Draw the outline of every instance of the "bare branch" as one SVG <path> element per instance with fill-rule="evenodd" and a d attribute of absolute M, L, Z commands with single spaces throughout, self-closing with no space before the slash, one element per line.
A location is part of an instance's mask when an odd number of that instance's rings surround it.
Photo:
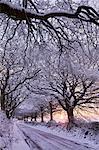
<path fill-rule="evenodd" d="M 5 3 L 7 2 L 0 1 L 0 13 L 2 13 L 6 14 L 6 15 L 14 20 L 26 20 L 26 16 L 31 19 L 47 20 L 47 19 L 55 17 L 63 17 L 75 19 L 76 18 L 87 22 L 91 22 L 99 26 L 99 15 L 92 7 L 86 6 L 79 6 L 75 13 L 59 12 L 60 11 L 56 12 L 52 12 L 43 14 L 37 13 L 33 13 L 35 12 L 30 11 L 27 9 L 25 9 L 21 7 L 16 7 L 10 3 Z M 86 16 L 88 17 L 85 17 Z"/>

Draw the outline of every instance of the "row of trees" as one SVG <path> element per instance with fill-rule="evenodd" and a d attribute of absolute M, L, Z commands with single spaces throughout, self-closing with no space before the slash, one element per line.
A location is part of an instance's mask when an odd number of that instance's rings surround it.
<path fill-rule="evenodd" d="M 39 80 L 39 84 L 36 84 L 34 87 L 32 83 L 29 83 L 28 87 L 26 88 L 29 90 L 33 93 L 44 95 L 47 97 L 53 97 L 54 100 L 57 100 L 60 105 L 67 113 L 68 119 L 70 126 L 74 123 L 74 110 L 78 107 L 89 107 L 91 108 L 98 107 L 99 103 L 99 98 L 98 89 L 99 91 L 98 82 L 98 70 L 92 69 L 86 70 L 85 72 L 85 68 L 81 68 L 81 65 L 77 66 L 77 63 L 74 67 L 74 63 L 73 65 L 68 63 L 68 61 L 64 61 L 62 57 L 62 61 L 60 58 L 60 63 L 54 61 L 54 63 L 50 62 L 49 68 L 44 66 L 44 67 L 42 70 L 42 74 Z M 76 66 L 76 71 L 75 69 Z M 94 74 L 93 72 L 94 70 Z"/>
<path fill-rule="evenodd" d="M 28 98 L 29 94 L 29 93 L 26 89 L 25 85 L 29 82 L 32 82 L 37 79 L 38 74 L 40 71 L 40 69 L 36 68 L 35 64 L 34 63 L 30 61 L 28 63 L 28 59 L 21 55 L 20 48 L 17 42 L 17 49 L 14 48 L 16 47 L 10 45 L 9 48 L 5 49 L 2 48 L 1 50 L 0 61 L 0 94 L 1 110 L 5 111 L 8 118 L 9 118 L 13 115 L 14 111 L 24 100 Z M 27 59 L 26 63 L 25 60 L 25 59 Z M 15 42 L 14 43 L 15 45 Z"/>
<path fill-rule="evenodd" d="M 99 100 L 98 89 L 98 79 L 99 75 L 98 70 L 98 66 L 99 54 L 98 56 L 99 41 L 98 37 L 99 33 L 99 15 L 97 11 L 93 8 L 89 6 L 88 2 L 82 2 L 81 5 L 68 0 L 56 1 L 52 3 L 49 1 L 22 0 L 14 1 L 9 0 L 9 2 L 5 0 L 5 2 L 1 0 L 0 3 L 0 14 L 1 19 L 0 24 L 0 30 L 2 31 L 0 34 L 0 87 L 1 94 L 0 92 L 1 109 L 5 111 L 9 119 L 17 107 L 25 100 L 29 101 L 33 101 L 34 109 L 41 105 L 46 103 L 45 99 L 51 100 L 51 98 L 58 101 L 59 105 L 67 112 L 68 118 L 70 125 L 74 122 L 74 116 L 73 112 L 75 108 L 79 106 L 86 107 L 98 107 Z M 38 95 L 35 98 L 34 94 Z"/>
<path fill-rule="evenodd" d="M 28 119 L 32 121 L 37 121 L 37 118 L 40 118 L 41 122 L 44 122 L 44 117 L 46 116 L 47 118 L 49 114 L 49 120 L 51 121 L 55 120 L 53 118 L 53 113 L 58 112 L 60 112 L 62 110 L 57 102 L 55 103 L 54 101 L 54 103 L 51 101 L 47 102 L 47 100 L 45 105 L 43 105 L 43 104 L 39 106 L 35 109 L 28 110 L 26 109 L 21 110 L 23 109 L 19 110 L 18 108 L 15 113 L 16 118 L 21 119 L 25 120 L 23 121 L 28 121 Z"/>

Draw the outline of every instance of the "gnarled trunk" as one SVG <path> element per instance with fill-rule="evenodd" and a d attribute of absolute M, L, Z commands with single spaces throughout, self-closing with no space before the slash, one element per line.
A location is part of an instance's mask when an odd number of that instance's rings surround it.
<path fill-rule="evenodd" d="M 68 122 L 67 128 L 70 129 L 71 129 L 74 123 L 74 118 L 73 109 L 74 111 L 73 107 L 71 107 L 67 110 Z"/>

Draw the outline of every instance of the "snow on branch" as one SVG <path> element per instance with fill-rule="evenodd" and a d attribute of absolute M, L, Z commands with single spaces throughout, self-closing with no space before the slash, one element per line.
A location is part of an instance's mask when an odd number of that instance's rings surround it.
<path fill-rule="evenodd" d="M 57 17 L 63 17 L 75 19 L 76 18 L 82 20 L 82 21 L 91 22 L 99 26 L 99 15 L 92 7 L 86 6 L 79 6 L 75 13 L 61 12 L 59 11 L 55 12 L 51 12 L 42 14 L 40 13 L 36 13 L 34 12 L 19 6 L 12 5 L 10 2 L 8 3 L 1 0 L 0 3 L 0 13 L 6 14 L 9 17 L 15 20 L 26 20 L 27 18 L 27 17 L 31 19 L 33 19 L 46 20 L 50 18 Z"/>

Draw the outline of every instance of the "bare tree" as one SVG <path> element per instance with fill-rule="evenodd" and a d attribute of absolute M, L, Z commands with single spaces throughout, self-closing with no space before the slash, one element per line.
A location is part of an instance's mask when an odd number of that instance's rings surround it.
<path fill-rule="evenodd" d="M 13 115 L 14 111 L 24 100 L 28 98 L 29 93 L 26 89 L 25 86 L 28 82 L 32 82 L 37 79 L 37 76 L 40 70 L 41 69 L 37 69 L 33 62 L 34 61 L 30 62 L 30 60 L 28 65 L 28 61 L 27 59 L 27 64 L 23 62 L 25 61 L 23 56 L 19 53 L 14 51 L 16 50 L 12 47 L 8 48 L 10 49 L 3 50 L 2 48 L 2 52 L 0 58 L 0 92 L 0 96 L 1 110 L 5 111 L 8 118 L 9 118 Z M 32 66 L 33 64 L 33 68 Z"/>
<path fill-rule="evenodd" d="M 49 95 L 54 97 L 59 103 L 63 109 L 67 112 L 68 120 L 69 122 L 68 127 L 71 127 L 74 122 L 74 111 L 76 107 L 94 107 L 99 104 L 99 102 L 98 97 L 99 99 L 98 90 L 99 88 L 97 84 L 98 82 L 98 77 L 99 73 L 98 72 L 98 68 L 95 69 L 91 67 L 90 69 L 88 68 L 89 64 L 88 66 L 82 63 L 78 65 L 78 63 L 75 63 L 75 59 L 74 58 L 74 62 L 71 62 L 69 57 L 67 60 L 63 53 L 63 57 L 59 58 L 59 62 L 57 56 L 55 61 L 52 56 L 52 61 L 50 58 L 49 64 L 48 61 L 47 59 L 46 65 L 42 68 L 42 75 L 38 86 L 32 90 L 32 85 L 29 85 L 29 90 L 30 88 L 31 92 L 34 92 L 38 94 L 42 94 L 47 96 Z M 50 65 L 47 66 L 47 63 Z M 96 73 L 95 71 L 96 69 Z"/>
<path fill-rule="evenodd" d="M 53 118 L 54 115 L 52 114 L 54 113 L 62 110 L 59 108 L 58 109 L 59 104 L 56 99 L 54 100 L 50 100 L 49 103 L 48 108 L 48 112 L 50 115 L 50 121 L 51 121 L 55 120 Z M 56 101 L 55 102 L 55 100 L 56 100 Z"/>

